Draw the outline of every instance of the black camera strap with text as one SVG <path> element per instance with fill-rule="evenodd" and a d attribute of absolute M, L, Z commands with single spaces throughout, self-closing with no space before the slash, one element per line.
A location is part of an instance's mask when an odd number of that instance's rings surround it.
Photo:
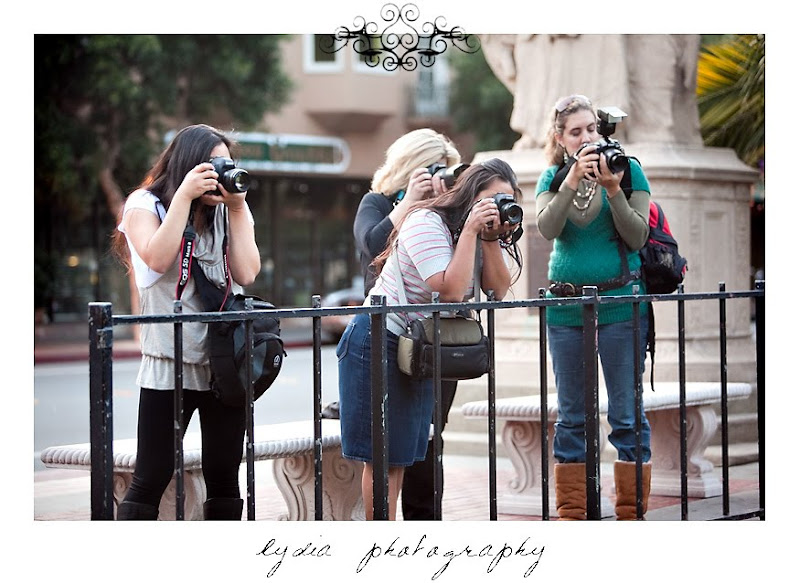
<path fill-rule="evenodd" d="M 193 225 L 194 221 L 195 206 L 192 204 L 186 226 L 184 230 L 181 247 L 179 275 L 176 287 L 175 299 L 181 299 L 182 294 L 194 270 L 193 265 L 196 236 L 196 232 Z M 224 228 L 224 232 L 222 248 L 223 258 L 223 266 L 226 283 L 226 288 L 224 296 L 218 310 L 222 311 L 224 307 L 231 290 L 231 279 L 229 270 L 227 250 L 228 242 L 227 215 L 227 208 L 223 208 L 226 215 L 223 220 Z M 197 265 L 199 271 L 194 273 L 196 280 L 198 273 L 204 275 Z"/>

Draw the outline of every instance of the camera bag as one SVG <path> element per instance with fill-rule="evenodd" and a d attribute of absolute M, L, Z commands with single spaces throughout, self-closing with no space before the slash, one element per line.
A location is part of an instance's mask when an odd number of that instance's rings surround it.
<path fill-rule="evenodd" d="M 454 315 L 443 315 L 439 318 L 440 342 L 440 368 L 442 380 L 461 380 L 477 378 L 488 372 L 490 367 L 490 348 L 488 339 L 484 334 L 480 322 L 467 313 L 461 312 Z M 434 377 L 434 319 L 432 315 L 409 321 L 405 332 L 399 336 L 397 358 L 399 370 L 416 380 L 429 379 Z M 398 290 L 400 304 L 407 304 L 407 300 L 396 247 L 392 254 L 400 284 Z"/>
<path fill-rule="evenodd" d="M 247 345 L 245 320 L 209 322 L 206 341 L 211 370 L 210 389 L 223 404 L 233 407 L 246 406 Z M 227 268 L 227 216 L 223 245 L 223 260 L 227 284 L 225 289 L 221 289 L 208 280 L 199 264 L 193 261 L 192 252 L 195 235 L 191 216 L 184 235 L 181 272 L 175 299 L 179 299 L 189 277 L 194 277 L 196 289 L 202 301 L 205 310 L 211 312 L 234 311 L 244 311 L 247 299 L 253 299 L 253 308 L 258 311 L 275 309 L 274 305 L 256 296 L 230 293 L 231 277 Z M 283 341 L 280 336 L 280 319 L 272 316 L 262 316 L 252 320 L 252 362 L 253 400 L 257 399 L 272 385 L 279 373 L 286 355 Z"/>
<path fill-rule="evenodd" d="M 479 322 L 474 318 L 460 314 L 440 317 L 441 375 L 442 380 L 461 380 L 477 378 L 489 371 L 489 343 Z M 432 316 L 410 320 L 406 331 L 398 338 L 398 366 L 402 372 L 417 380 L 433 378 L 434 372 L 434 348 L 433 343 L 434 321 Z"/>

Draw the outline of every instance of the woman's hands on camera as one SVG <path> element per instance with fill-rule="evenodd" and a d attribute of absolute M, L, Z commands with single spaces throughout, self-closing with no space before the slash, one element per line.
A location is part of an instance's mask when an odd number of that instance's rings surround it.
<path fill-rule="evenodd" d="M 482 240 L 492 241 L 503 237 L 514 228 L 509 222 L 501 223 L 498 207 L 492 198 L 484 198 L 477 201 L 473 206 L 469 214 L 465 223 L 464 230 L 474 235 L 479 235 Z"/>
<path fill-rule="evenodd" d="M 434 193 L 438 194 L 442 192 L 441 178 L 432 176 L 425 168 L 418 168 L 412 172 L 403 200 L 412 203 L 428 198 Z M 437 189 L 437 180 L 439 184 Z"/>
<path fill-rule="evenodd" d="M 620 185 L 624 172 L 613 173 L 609 170 L 605 156 L 596 153 L 597 145 L 591 144 L 583 147 L 574 154 L 575 162 L 570 169 L 564 183 L 573 190 L 577 190 L 580 179 L 585 179 L 603 186 L 611 199 L 620 192 Z"/>
<path fill-rule="evenodd" d="M 187 173 L 176 192 L 174 197 L 183 197 L 191 201 L 199 198 L 205 205 L 215 206 L 221 203 L 227 205 L 229 209 L 236 210 L 243 207 L 246 193 L 229 193 L 218 181 L 219 176 L 214 170 L 213 165 L 207 161 L 199 164 Z"/>
<path fill-rule="evenodd" d="M 609 199 L 614 197 L 621 192 L 620 184 L 625 172 L 612 173 L 607 164 L 606 156 L 600 156 L 599 167 L 594 173 L 596 182 L 606 189 L 607 195 Z"/>

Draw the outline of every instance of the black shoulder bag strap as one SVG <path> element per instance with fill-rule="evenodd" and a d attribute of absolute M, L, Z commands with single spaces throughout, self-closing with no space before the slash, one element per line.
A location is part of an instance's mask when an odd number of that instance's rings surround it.
<path fill-rule="evenodd" d="M 559 168 L 556 172 L 551 182 L 548 190 L 551 192 L 558 192 L 559 189 L 570 169 L 577 160 L 571 155 Z"/>

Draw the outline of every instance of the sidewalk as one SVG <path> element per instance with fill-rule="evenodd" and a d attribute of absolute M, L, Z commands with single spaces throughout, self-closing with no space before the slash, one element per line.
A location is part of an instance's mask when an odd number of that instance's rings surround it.
<path fill-rule="evenodd" d="M 488 459 L 478 456 L 445 454 L 443 463 L 445 486 L 442 507 L 443 521 L 489 521 Z M 90 519 L 90 479 L 88 471 L 61 469 L 46 469 L 34 473 L 34 520 L 49 521 L 82 521 Z M 273 479 L 270 460 L 255 463 L 256 520 L 281 520 L 286 511 L 285 503 Z M 730 508 L 732 514 L 753 510 L 758 507 L 758 465 L 753 463 L 730 467 Z M 680 497 L 651 496 L 647 516 L 648 521 L 679 521 L 681 517 Z M 702 521 L 722 516 L 722 496 L 702 500 L 689 499 L 689 521 Z M 508 488 L 515 474 L 508 458 L 497 458 L 497 492 L 499 498 Z M 603 493 L 613 501 L 613 464 L 601 464 L 601 481 Z M 542 520 L 539 516 L 498 513 L 498 521 L 513 521 Z M 243 497 L 246 492 L 246 469 L 243 463 L 240 473 L 240 481 Z"/>

